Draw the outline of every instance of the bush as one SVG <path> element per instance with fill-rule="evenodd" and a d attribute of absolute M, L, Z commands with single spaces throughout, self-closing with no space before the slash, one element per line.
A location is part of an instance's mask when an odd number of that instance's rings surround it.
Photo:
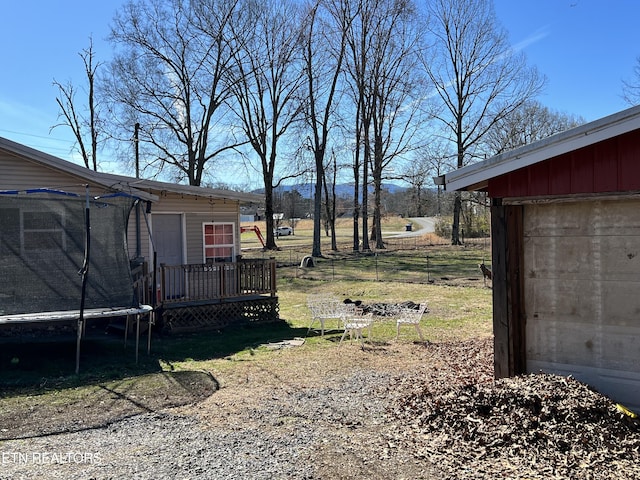
<path fill-rule="evenodd" d="M 479 215 L 468 216 L 468 215 L 460 220 L 460 235 L 461 239 L 468 238 L 482 238 L 490 236 L 490 225 L 488 217 L 489 216 Z M 450 239 L 452 234 L 453 216 L 443 216 L 438 218 L 435 225 L 435 233 L 439 236 L 446 239 Z"/>
<path fill-rule="evenodd" d="M 452 230 L 453 216 L 442 216 L 437 219 L 435 226 L 435 232 L 438 236 L 446 239 L 450 239 L 452 234 Z"/>

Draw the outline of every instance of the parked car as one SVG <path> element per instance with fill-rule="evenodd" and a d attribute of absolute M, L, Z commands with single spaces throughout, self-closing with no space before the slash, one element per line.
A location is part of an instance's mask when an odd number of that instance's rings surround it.
<path fill-rule="evenodd" d="M 286 236 L 291 235 L 293 234 L 293 230 L 291 227 L 285 226 L 279 226 L 273 233 L 277 236 Z"/>

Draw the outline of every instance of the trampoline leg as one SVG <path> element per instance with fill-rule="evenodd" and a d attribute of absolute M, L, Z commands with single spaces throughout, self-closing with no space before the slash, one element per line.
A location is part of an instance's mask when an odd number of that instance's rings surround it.
<path fill-rule="evenodd" d="M 151 311 L 150 313 L 149 311 L 148 329 L 147 350 L 147 355 L 150 355 L 151 335 L 151 328 L 154 323 L 155 325 L 155 311 Z"/>
<path fill-rule="evenodd" d="M 127 344 L 128 334 L 129 325 L 130 315 L 128 315 L 127 314 L 125 323 L 124 340 L 124 348 L 126 349 Z"/>
<path fill-rule="evenodd" d="M 78 320 L 77 331 L 76 355 L 76 366 L 75 373 L 77 374 L 79 373 L 80 357 L 80 350 L 81 340 L 83 328 L 83 322 L 80 320 Z"/>
<path fill-rule="evenodd" d="M 138 362 L 139 344 L 140 324 L 140 319 L 141 315 L 137 313 L 136 318 L 136 351 L 135 355 L 136 361 L 136 365 Z"/>

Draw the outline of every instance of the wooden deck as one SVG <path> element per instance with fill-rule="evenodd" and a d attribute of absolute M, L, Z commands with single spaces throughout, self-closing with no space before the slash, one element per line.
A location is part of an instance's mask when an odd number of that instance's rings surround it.
<path fill-rule="evenodd" d="M 279 321 L 276 282 L 276 265 L 273 259 L 259 259 L 203 264 L 190 264 L 173 266 L 161 265 L 156 271 L 155 282 L 153 272 L 146 269 L 134 272 L 134 286 L 139 298 L 147 300 L 158 313 L 157 323 L 163 332 L 192 331 L 223 328 L 228 324 Z"/>

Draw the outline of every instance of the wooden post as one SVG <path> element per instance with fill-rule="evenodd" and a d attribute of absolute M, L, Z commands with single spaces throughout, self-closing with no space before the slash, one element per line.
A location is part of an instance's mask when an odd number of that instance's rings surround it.
<path fill-rule="evenodd" d="M 276 263 L 275 259 L 271 259 L 270 262 L 270 292 L 272 297 L 275 297 L 277 292 L 276 279 Z"/>
<path fill-rule="evenodd" d="M 500 199 L 494 199 L 491 209 L 493 311 L 494 349 L 494 373 L 496 378 L 508 377 L 526 372 L 526 346 L 525 331 L 526 325 L 524 308 L 522 267 L 523 257 L 523 206 L 503 206 Z"/>

